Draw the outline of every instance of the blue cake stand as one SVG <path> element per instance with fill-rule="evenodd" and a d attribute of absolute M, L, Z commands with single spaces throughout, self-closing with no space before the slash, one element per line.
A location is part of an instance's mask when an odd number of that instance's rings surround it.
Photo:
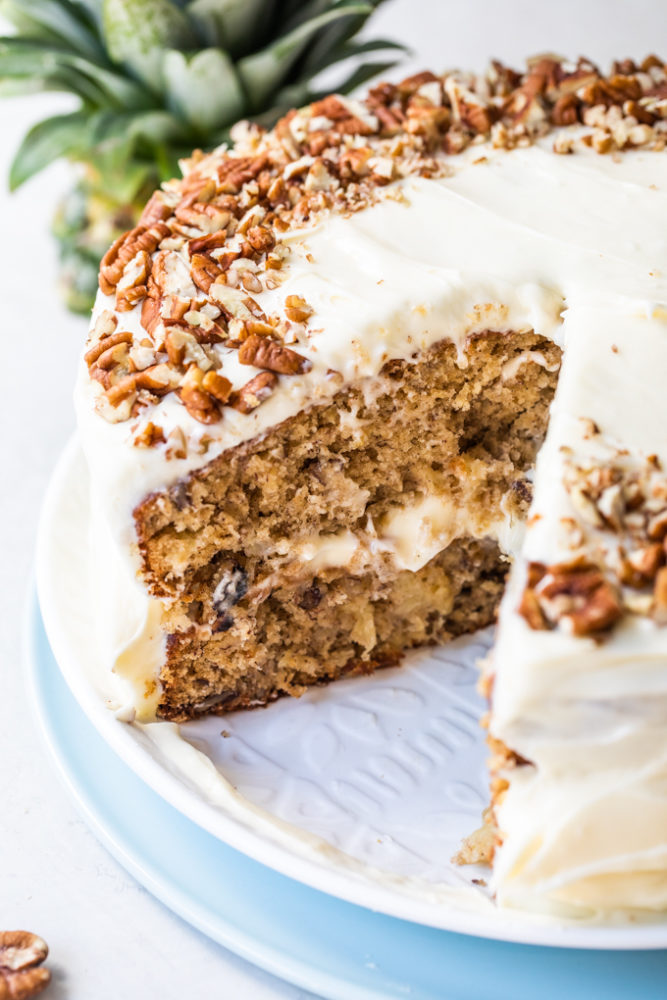
<path fill-rule="evenodd" d="M 454 934 L 381 915 L 326 895 L 287 878 L 233 850 L 185 818 L 153 792 L 108 747 L 79 708 L 60 673 L 48 643 L 36 598 L 30 600 L 26 625 L 27 667 L 39 722 L 63 780 L 85 820 L 112 855 L 155 896 L 194 927 L 251 962 L 296 985 L 332 1000 L 379 1000 L 385 998 L 419 1000 L 616 1000 L 664 1000 L 667 996 L 667 951 L 598 952 L 517 945 Z"/>

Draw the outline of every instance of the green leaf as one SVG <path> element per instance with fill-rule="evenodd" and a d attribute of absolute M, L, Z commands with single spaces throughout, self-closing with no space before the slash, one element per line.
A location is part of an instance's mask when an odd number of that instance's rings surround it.
<path fill-rule="evenodd" d="M 258 36 L 260 41 L 268 35 L 277 0 L 191 0 L 187 7 L 187 14 L 205 43 L 210 46 L 224 48 L 232 58 L 236 58 L 258 46 Z"/>
<path fill-rule="evenodd" d="M 320 99 L 331 93 L 347 94 L 365 82 L 393 67 L 395 63 L 391 62 L 364 63 L 353 70 L 338 83 L 328 87 L 324 90 L 312 91 L 312 80 L 308 79 L 296 82 L 283 87 L 277 94 L 275 100 L 275 106 L 257 119 L 261 124 L 269 126 L 282 114 L 290 108 L 302 106 L 308 102 Z"/>
<path fill-rule="evenodd" d="M 368 81 L 385 73 L 396 65 L 396 60 L 392 61 L 364 63 L 357 67 L 346 77 L 342 81 L 335 85 L 332 89 L 341 94 L 348 94 Z"/>
<path fill-rule="evenodd" d="M 80 6 L 67 0 L 30 0 L 29 4 L 14 0 L 4 0 L 0 5 L 0 13 L 9 19 L 25 37 L 32 37 L 49 41 L 57 40 L 66 45 L 74 52 L 100 62 L 107 63 L 106 54 L 91 24 L 88 16 Z"/>
<path fill-rule="evenodd" d="M 186 49 L 196 47 L 195 39 L 187 17 L 183 11 L 169 0 L 103 0 L 103 28 L 108 50 L 113 60 L 124 65 L 153 91 L 159 94 L 162 90 L 161 66 L 163 50 L 168 49 Z"/>
<path fill-rule="evenodd" d="M 41 78 L 54 89 L 70 90 L 94 104 L 123 108 L 146 107 L 148 99 L 142 87 L 118 73 L 103 68 L 90 61 L 52 45 L 10 36 L 0 39 L 0 78 Z"/>
<path fill-rule="evenodd" d="M 337 7 L 312 19 L 279 38 L 265 49 L 241 60 L 236 67 L 248 97 L 251 112 L 258 112 L 264 108 L 271 94 L 283 84 L 293 66 L 311 39 L 321 27 L 340 18 L 365 13 L 370 9 L 368 3 L 358 3 Z"/>
<path fill-rule="evenodd" d="M 312 37 L 308 46 L 303 55 L 303 64 L 309 64 L 311 75 L 316 72 L 319 64 L 330 50 L 339 46 L 359 32 L 366 22 L 373 10 L 372 4 L 365 4 L 365 10 L 357 13 L 351 12 L 319 28 L 316 34 Z M 320 13 L 321 0 L 312 0 L 307 4 L 299 4 L 294 21 L 301 23 L 310 19 Z M 332 10 L 343 11 L 351 5 L 351 0 L 337 0 L 333 3 L 329 1 L 326 6 Z"/>
<path fill-rule="evenodd" d="M 88 132 L 88 116 L 81 112 L 75 112 L 70 114 L 51 117 L 35 125 L 25 136 L 11 164 L 9 178 L 10 189 L 14 190 L 35 174 L 58 158 L 78 153 L 87 148 Z"/>
<path fill-rule="evenodd" d="M 310 58 L 311 52 L 310 47 L 304 59 L 299 64 L 299 79 L 310 79 L 316 74 L 332 65 L 375 51 L 394 51 L 406 53 L 408 49 L 403 44 L 387 39 L 374 39 L 364 42 L 347 41 L 333 48 L 319 58 L 317 63 L 312 63 Z"/>
<path fill-rule="evenodd" d="M 167 98 L 170 108 L 203 135 L 213 130 L 234 122 L 245 113 L 244 94 L 233 63 L 224 51 L 212 48 L 187 56 L 175 50 L 165 52 L 163 57 L 164 75 Z"/>

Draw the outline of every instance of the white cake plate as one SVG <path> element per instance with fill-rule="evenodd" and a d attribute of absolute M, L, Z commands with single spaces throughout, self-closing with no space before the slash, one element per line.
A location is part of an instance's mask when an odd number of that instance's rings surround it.
<path fill-rule="evenodd" d="M 75 439 L 62 455 L 46 497 L 38 536 L 37 573 L 39 600 L 49 641 L 67 684 L 93 726 L 126 764 L 172 806 L 215 837 L 279 872 L 332 895 L 385 914 L 433 927 L 508 941 L 586 948 L 639 949 L 667 947 L 667 920 L 606 925 L 497 910 L 482 883 L 489 873 L 481 868 L 458 868 L 449 862 L 463 835 L 478 826 L 486 799 L 485 744 L 477 721 L 484 708 L 475 690 L 477 675 L 475 662 L 488 646 L 488 634 L 409 656 L 402 667 L 312 690 L 299 700 L 285 699 L 266 709 L 203 719 L 178 727 L 163 722 L 144 726 L 119 721 L 107 706 L 112 690 L 110 675 L 97 656 L 89 574 L 105 568 L 89 566 L 88 472 Z"/>

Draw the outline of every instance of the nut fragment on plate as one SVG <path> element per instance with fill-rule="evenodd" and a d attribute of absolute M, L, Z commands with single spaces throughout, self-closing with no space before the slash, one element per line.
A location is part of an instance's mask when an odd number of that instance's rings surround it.
<path fill-rule="evenodd" d="M 48 954 L 48 947 L 41 937 L 26 931 L 0 931 L 0 1000 L 26 1000 L 41 993 L 50 982 L 51 976 L 49 970 L 41 967 Z"/>

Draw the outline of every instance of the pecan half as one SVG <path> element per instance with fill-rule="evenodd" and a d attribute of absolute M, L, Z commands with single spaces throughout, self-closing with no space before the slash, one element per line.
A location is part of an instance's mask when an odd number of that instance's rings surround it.
<path fill-rule="evenodd" d="M 240 363 L 257 367 L 281 374 L 290 375 L 302 373 L 308 371 L 312 366 L 306 358 L 277 342 L 252 333 L 239 347 L 238 356 Z"/>
<path fill-rule="evenodd" d="M 147 203 L 138 221 L 140 226 L 150 227 L 156 223 L 165 221 L 172 215 L 172 209 L 165 199 L 165 194 L 161 191 L 156 191 L 151 197 Z"/>
<path fill-rule="evenodd" d="M 249 381 L 231 396 L 230 405 L 241 413 L 248 414 L 260 405 L 273 391 L 277 383 L 277 376 L 269 371 L 263 371 Z"/>
<path fill-rule="evenodd" d="M 206 254 L 196 252 L 192 255 L 191 272 L 191 277 L 194 284 L 205 293 L 208 293 L 211 286 L 223 274 L 223 270 L 218 263 Z"/>
<path fill-rule="evenodd" d="M 40 967 L 48 955 L 48 948 L 43 939 L 27 931 L 0 931 L 0 1000 L 26 1000 L 39 994 L 49 984 L 51 977 L 49 970 Z"/>
<path fill-rule="evenodd" d="M 94 344 L 84 355 L 84 359 L 90 368 L 108 349 L 114 347 L 119 344 L 132 342 L 132 334 L 127 331 L 122 331 L 118 333 L 108 336 Z"/>
<path fill-rule="evenodd" d="M 106 294 L 112 294 L 121 278 L 126 265 L 138 252 L 143 250 L 149 253 L 153 253 L 163 238 L 169 234 L 169 229 L 164 222 L 158 222 L 147 228 L 141 224 L 118 238 L 103 257 L 100 266 L 99 282 L 101 290 Z"/>

